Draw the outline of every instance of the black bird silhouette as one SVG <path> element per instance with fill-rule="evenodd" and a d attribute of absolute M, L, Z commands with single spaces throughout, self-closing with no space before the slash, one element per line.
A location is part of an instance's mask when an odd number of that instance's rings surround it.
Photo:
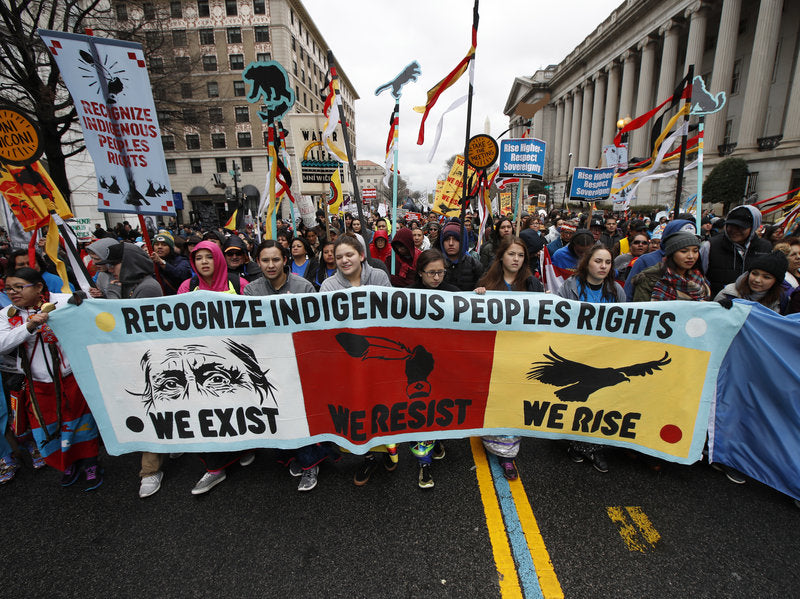
<path fill-rule="evenodd" d="M 407 379 L 407 395 L 409 399 L 429 396 L 431 387 L 427 379 L 434 367 L 434 356 L 421 345 L 410 349 L 402 343 L 382 337 L 361 335 L 352 333 L 343 332 L 336 335 L 336 340 L 346 351 L 351 357 L 358 358 L 362 360 L 373 359 L 405 361 L 405 371 Z"/>
<path fill-rule="evenodd" d="M 642 376 L 650 374 L 671 362 L 667 351 L 660 360 L 651 361 L 618 368 L 597 368 L 566 359 L 560 356 L 550 347 L 550 355 L 545 354 L 546 361 L 534 362 L 527 374 L 527 380 L 537 379 L 543 383 L 563 388 L 556 390 L 555 394 L 561 401 L 587 401 L 590 395 L 602 388 L 616 385 L 622 382 L 630 382 L 629 376 Z"/>

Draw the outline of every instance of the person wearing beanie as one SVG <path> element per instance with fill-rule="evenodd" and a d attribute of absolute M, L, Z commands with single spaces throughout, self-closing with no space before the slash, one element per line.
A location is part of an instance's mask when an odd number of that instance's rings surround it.
<path fill-rule="evenodd" d="M 466 230 L 462 236 L 461 222 L 457 219 L 453 219 L 444 226 L 439 236 L 440 248 L 445 258 L 446 272 L 444 282 L 455 286 L 462 291 L 471 291 L 475 289 L 483 271 L 479 261 L 474 259 L 467 251 L 466 236 Z"/>
<path fill-rule="evenodd" d="M 562 221 L 557 227 L 558 236 L 547 244 L 548 253 L 552 256 L 555 252 L 569 244 L 577 229 L 577 227 L 575 223 L 571 221 Z"/>
<path fill-rule="evenodd" d="M 780 313 L 785 299 L 784 291 L 782 285 L 788 266 L 788 262 L 785 255 L 779 251 L 774 251 L 769 254 L 755 258 L 751 263 L 750 269 L 738 277 L 736 281 L 725 286 L 714 298 L 717 303 L 738 298 L 759 303 L 771 310 Z"/>
<path fill-rule="evenodd" d="M 161 230 L 152 239 L 153 251 L 149 254 L 159 273 L 159 277 L 164 295 L 174 295 L 182 282 L 192 276 L 190 264 L 187 258 L 175 252 L 175 244 L 173 236 L 168 231 Z"/>
<path fill-rule="evenodd" d="M 663 249 L 663 244 L 660 247 L 645 254 L 638 259 L 632 266 L 624 287 L 627 301 L 633 301 L 634 287 L 632 280 L 639 273 L 646 269 L 662 262 L 665 256 Z M 654 230 L 651 238 L 659 238 L 663 240 L 675 233 L 681 231 L 696 233 L 696 228 L 694 220 L 687 220 L 680 218 L 667 223 L 662 231 Z"/>
<path fill-rule="evenodd" d="M 716 296 L 725 285 L 736 281 L 739 277 L 750 269 L 752 261 L 756 258 L 771 253 L 772 245 L 768 240 L 757 237 L 757 231 L 761 225 L 761 214 L 757 207 L 746 205 L 734 207 L 726 217 L 723 234 L 713 236 L 708 243 L 703 245 L 701 255 L 703 267 L 711 288 L 712 296 Z"/>
<path fill-rule="evenodd" d="M 634 277 L 632 281 L 634 288 L 633 301 L 669 301 L 676 300 L 704 301 L 710 298 L 709 284 L 697 267 L 699 257 L 700 239 L 693 233 L 686 231 L 678 231 L 662 240 L 662 249 L 665 255 L 664 261 L 646 269 Z"/>

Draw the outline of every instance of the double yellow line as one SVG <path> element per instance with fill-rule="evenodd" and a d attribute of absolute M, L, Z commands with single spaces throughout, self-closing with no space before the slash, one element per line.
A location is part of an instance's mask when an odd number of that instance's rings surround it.
<path fill-rule="evenodd" d="M 481 439 L 472 437 L 471 446 L 476 468 L 476 474 L 485 514 L 503 599 L 540 597 L 544 599 L 556 599 L 564 596 L 523 486 L 521 480 L 506 481 L 497 469 L 494 478 Z M 510 497 L 506 495 L 506 484 L 510 492 Z"/>

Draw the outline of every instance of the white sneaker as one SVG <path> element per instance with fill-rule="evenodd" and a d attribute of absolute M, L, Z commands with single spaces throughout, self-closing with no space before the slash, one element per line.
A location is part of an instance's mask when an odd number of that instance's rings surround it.
<path fill-rule="evenodd" d="M 163 472 L 159 471 L 154 474 L 142 477 L 139 492 L 139 498 L 145 498 L 153 495 L 160 490 L 161 484 L 164 474 Z"/>
<path fill-rule="evenodd" d="M 240 458 L 239 463 L 242 467 L 246 467 L 250 465 L 254 462 L 255 458 L 255 452 L 251 452 L 246 454 Z"/>
<path fill-rule="evenodd" d="M 206 493 L 219 483 L 223 482 L 226 478 L 225 470 L 221 470 L 217 472 L 206 472 L 191 491 L 192 496 Z"/>

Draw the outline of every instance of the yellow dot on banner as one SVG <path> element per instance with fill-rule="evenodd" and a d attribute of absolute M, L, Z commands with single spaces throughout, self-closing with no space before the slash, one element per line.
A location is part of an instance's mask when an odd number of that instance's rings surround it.
<path fill-rule="evenodd" d="M 96 316 L 95 321 L 96 325 L 99 329 L 103 331 L 108 332 L 112 331 L 115 327 L 116 323 L 114 317 L 110 313 L 106 312 L 101 312 Z"/>

